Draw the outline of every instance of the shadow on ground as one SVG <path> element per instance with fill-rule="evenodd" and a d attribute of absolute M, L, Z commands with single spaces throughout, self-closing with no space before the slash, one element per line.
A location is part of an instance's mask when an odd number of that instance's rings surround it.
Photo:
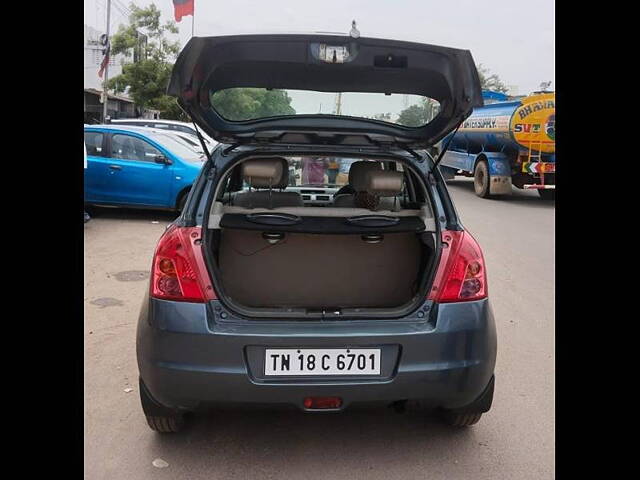
<path fill-rule="evenodd" d="M 540 198 L 538 193 L 532 190 L 528 191 L 514 188 L 511 195 L 496 196 L 489 199 L 485 199 L 477 198 L 478 201 L 484 201 L 489 202 L 496 201 L 503 202 L 507 204 L 513 204 L 526 205 L 535 208 L 551 209 L 555 208 L 555 200 L 544 200 Z M 452 191 L 458 191 L 468 193 L 475 196 L 473 179 L 454 179 L 446 182 L 448 188 Z"/>
<path fill-rule="evenodd" d="M 88 212 L 92 219 L 140 220 L 141 221 L 148 221 L 171 222 L 178 217 L 178 212 L 160 210 L 143 209 L 121 208 L 97 207 L 93 206 L 88 208 Z"/>
<path fill-rule="evenodd" d="M 173 459 L 188 459 L 190 471 L 214 468 L 217 473 L 232 470 L 241 477 L 243 472 L 254 474 L 258 466 L 271 471 L 277 468 L 286 468 L 279 473 L 285 475 L 304 473 L 295 470 L 305 464 L 308 469 L 320 465 L 328 475 L 332 472 L 348 473 L 370 469 L 380 471 L 407 461 L 415 464 L 416 458 L 428 462 L 460 457 L 465 451 L 482 448 L 474 428 L 454 428 L 441 423 L 431 410 L 410 411 L 400 414 L 387 407 L 365 408 L 352 408 L 340 414 L 307 414 L 295 411 L 251 410 L 221 410 L 196 414 L 189 418 L 183 431 L 173 435 L 160 435 L 149 432 L 149 438 L 154 451 Z"/>

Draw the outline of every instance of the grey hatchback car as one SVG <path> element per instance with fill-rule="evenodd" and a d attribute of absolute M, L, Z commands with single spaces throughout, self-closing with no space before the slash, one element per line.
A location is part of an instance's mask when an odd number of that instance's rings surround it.
<path fill-rule="evenodd" d="M 153 258 L 149 291 L 143 302 L 136 334 L 142 408 L 151 428 L 162 433 L 180 430 L 185 413 L 224 404 L 289 405 L 310 413 L 339 412 L 356 403 L 402 404 L 411 401 L 438 410 L 450 425 L 471 426 L 492 406 L 497 337 L 488 294 L 486 267 L 480 247 L 460 221 L 434 159 L 427 150 L 451 133 L 482 101 L 479 79 L 471 54 L 465 50 L 391 40 L 315 35 L 250 35 L 192 38 L 177 59 L 168 90 L 201 130 L 220 143 L 208 157 L 181 213 L 159 240 Z"/>

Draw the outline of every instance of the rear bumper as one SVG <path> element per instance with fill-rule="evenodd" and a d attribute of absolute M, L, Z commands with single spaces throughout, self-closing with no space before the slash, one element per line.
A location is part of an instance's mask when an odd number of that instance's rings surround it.
<path fill-rule="evenodd" d="M 458 304 L 444 304 L 433 306 L 426 320 L 290 322 L 223 321 L 214 307 L 220 305 L 215 302 L 211 305 L 153 300 L 144 302 L 139 321 L 137 336 L 137 354 L 140 376 L 155 400 L 169 408 L 192 409 L 214 403 L 261 403 L 294 405 L 303 409 L 302 400 L 308 396 L 341 396 L 344 408 L 355 402 L 389 402 L 414 398 L 434 407 L 460 408 L 473 402 L 484 390 L 493 375 L 496 355 L 496 336 L 493 315 L 488 300 Z M 390 353 L 382 362 L 391 362 L 388 376 L 382 379 L 344 378 L 265 378 L 261 373 L 260 355 L 255 355 L 256 349 L 267 347 L 328 347 L 387 346 Z"/>

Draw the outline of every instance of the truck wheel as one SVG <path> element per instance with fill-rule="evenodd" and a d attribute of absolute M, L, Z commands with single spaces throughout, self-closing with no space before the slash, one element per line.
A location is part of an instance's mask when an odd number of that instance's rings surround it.
<path fill-rule="evenodd" d="M 476 195 L 482 198 L 490 198 L 490 176 L 488 166 L 486 160 L 480 160 L 476 165 L 474 171 L 474 189 Z"/>
<path fill-rule="evenodd" d="M 538 189 L 538 193 L 541 199 L 546 200 L 555 200 L 555 189 Z"/>

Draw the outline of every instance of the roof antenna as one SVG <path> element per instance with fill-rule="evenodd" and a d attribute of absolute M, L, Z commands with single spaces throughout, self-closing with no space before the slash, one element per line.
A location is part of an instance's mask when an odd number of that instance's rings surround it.
<path fill-rule="evenodd" d="M 356 39 L 359 38 L 360 34 L 359 30 L 356 27 L 356 22 L 354 19 L 352 22 L 352 27 L 349 33 L 351 37 Z"/>

